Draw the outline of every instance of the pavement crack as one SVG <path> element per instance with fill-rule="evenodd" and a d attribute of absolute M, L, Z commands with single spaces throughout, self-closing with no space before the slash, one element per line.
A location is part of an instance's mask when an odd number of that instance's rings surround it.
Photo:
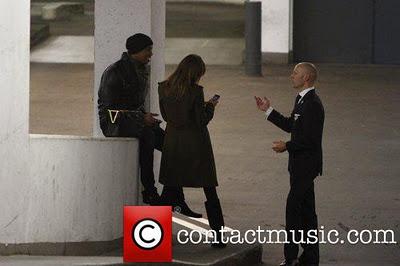
<path fill-rule="evenodd" d="M 343 223 L 339 222 L 338 225 L 340 228 L 347 232 L 351 231 L 350 230 L 350 228 L 349 227 L 344 225 Z"/>
<path fill-rule="evenodd" d="M 4 229 L 11 225 L 19 216 L 19 214 L 17 215 L 5 226 L 2 228 Z"/>

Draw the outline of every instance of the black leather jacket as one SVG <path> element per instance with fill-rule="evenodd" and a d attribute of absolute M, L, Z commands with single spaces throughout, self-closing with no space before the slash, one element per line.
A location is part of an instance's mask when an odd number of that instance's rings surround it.
<path fill-rule="evenodd" d="M 126 52 L 122 54 L 121 59 L 108 67 L 104 72 L 102 76 L 98 93 L 98 106 L 100 126 L 104 135 L 108 137 L 139 137 L 144 126 L 143 116 L 145 112 L 144 108 L 144 104 L 147 92 L 147 75 L 145 71 L 145 66 L 132 60 Z M 112 123 L 109 110 L 124 110 L 124 111 L 117 114 L 113 111 L 112 116 L 114 123 Z M 138 68 L 142 68 L 140 72 Z"/>

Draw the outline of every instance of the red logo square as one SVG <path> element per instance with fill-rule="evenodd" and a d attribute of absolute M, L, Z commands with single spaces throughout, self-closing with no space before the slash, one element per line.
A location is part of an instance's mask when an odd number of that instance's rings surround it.
<path fill-rule="evenodd" d="M 172 262 L 172 212 L 170 206 L 124 206 L 124 231 L 123 254 L 123 262 Z"/>

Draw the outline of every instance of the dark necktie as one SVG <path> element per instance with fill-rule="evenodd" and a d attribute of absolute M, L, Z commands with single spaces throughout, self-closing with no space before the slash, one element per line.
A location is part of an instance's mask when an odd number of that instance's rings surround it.
<path fill-rule="evenodd" d="M 294 108 L 297 106 L 301 97 L 301 96 L 302 95 L 298 94 L 295 100 Z"/>

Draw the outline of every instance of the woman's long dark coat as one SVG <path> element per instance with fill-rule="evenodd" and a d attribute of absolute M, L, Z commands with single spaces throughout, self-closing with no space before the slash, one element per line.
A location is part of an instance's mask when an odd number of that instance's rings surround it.
<path fill-rule="evenodd" d="M 213 117 L 214 111 L 214 106 L 210 103 L 205 103 L 204 98 L 203 87 L 197 85 L 189 89 L 185 95 L 177 100 L 175 96 L 167 96 L 166 92 L 167 88 L 165 82 L 159 84 L 159 98 L 160 110 L 163 118 L 167 123 L 161 161 L 159 182 L 165 185 L 171 186 L 194 187 L 203 187 L 218 186 L 217 180 L 215 162 L 210 138 L 207 125 Z"/>

